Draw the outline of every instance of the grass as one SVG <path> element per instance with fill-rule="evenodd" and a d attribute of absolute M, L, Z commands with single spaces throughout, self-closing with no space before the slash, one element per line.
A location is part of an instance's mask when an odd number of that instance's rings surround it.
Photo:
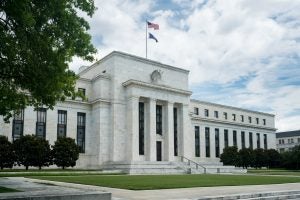
<path fill-rule="evenodd" d="M 253 174 L 271 175 L 283 175 L 296 176 L 300 176 L 300 170 L 293 170 L 277 169 L 248 169 L 248 173 Z"/>
<path fill-rule="evenodd" d="M 14 192 L 19 192 L 19 191 L 14 189 L 3 187 L 0 186 L 0 193 Z"/>
<path fill-rule="evenodd" d="M 269 176 L 236 175 L 214 175 L 202 174 L 200 175 L 129 175 L 109 176 L 105 175 L 101 175 L 67 176 L 47 176 L 31 177 L 31 178 L 55 181 L 63 182 L 76 183 L 88 185 L 92 185 L 109 187 L 126 189 L 137 190 L 165 189 L 174 188 L 204 187 L 219 186 L 226 186 L 249 185 L 278 184 L 285 183 L 291 183 L 300 182 L 300 177 Z"/>
<path fill-rule="evenodd" d="M 57 172 L 51 172 L 51 173 L 43 171 L 39 172 L 40 171 L 33 172 L 32 170 L 31 172 L 27 172 L 9 173 L 0 173 L 0 177 L 36 177 L 40 176 L 44 177 L 49 176 L 83 176 L 89 174 L 89 173 L 90 172 L 85 172 L 81 173 L 79 172 L 75 173 L 71 171 Z M 120 173 L 90 173 L 90 174 L 95 175 L 99 175 L 97 176 L 104 175 L 120 175 Z"/>

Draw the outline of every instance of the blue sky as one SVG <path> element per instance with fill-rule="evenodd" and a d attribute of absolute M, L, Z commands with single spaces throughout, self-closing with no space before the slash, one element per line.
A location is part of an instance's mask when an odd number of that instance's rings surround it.
<path fill-rule="evenodd" d="M 98 50 L 97 58 L 100 59 L 113 50 L 117 50 L 140 56 L 145 56 L 145 19 L 160 24 L 160 30 L 151 32 L 160 42 L 148 41 L 148 58 L 161 62 L 190 70 L 190 88 L 193 92 L 193 98 L 272 113 L 276 115 L 276 127 L 280 131 L 300 129 L 300 1 L 294 0 L 265 0 L 261 1 L 245 0 L 234 0 L 230 1 L 218 0 L 161 0 L 94 0 L 98 8 L 93 18 L 87 18 L 91 26 L 90 32 L 94 43 Z M 80 66 L 90 64 L 75 57 L 70 65 L 71 69 L 77 71 Z"/>

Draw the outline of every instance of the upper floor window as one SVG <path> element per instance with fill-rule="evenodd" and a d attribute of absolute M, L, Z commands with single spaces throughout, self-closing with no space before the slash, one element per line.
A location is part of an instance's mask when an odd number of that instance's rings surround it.
<path fill-rule="evenodd" d="M 204 112 L 205 117 L 209 117 L 209 110 L 207 109 L 205 109 Z"/>
<path fill-rule="evenodd" d="M 66 137 L 66 133 L 67 121 L 67 111 L 63 110 L 58 110 L 58 116 L 57 131 L 57 137 Z"/>
<path fill-rule="evenodd" d="M 223 112 L 223 116 L 226 121 L 228 117 L 227 115 L 227 112 Z"/>
<path fill-rule="evenodd" d="M 291 139 L 291 143 L 294 143 L 294 141 L 292 137 Z"/>
<path fill-rule="evenodd" d="M 232 120 L 235 121 L 236 121 L 236 114 L 232 114 Z"/>
<path fill-rule="evenodd" d="M 19 137 L 23 136 L 24 119 L 24 111 L 23 109 L 19 111 L 14 113 L 13 123 L 12 134 L 13 141 L 16 141 L 14 140 L 21 138 Z"/>
<path fill-rule="evenodd" d="M 218 118 L 218 111 L 214 111 L 214 117 L 217 118 Z"/>
<path fill-rule="evenodd" d="M 195 115 L 199 115 L 199 108 L 195 107 L 194 108 L 194 113 Z"/>
<path fill-rule="evenodd" d="M 46 108 L 39 108 L 37 109 L 37 113 L 36 130 L 36 136 L 42 138 L 46 139 Z"/>
<path fill-rule="evenodd" d="M 251 123 L 252 123 L 252 119 L 249 115 L 248 117 L 248 122 Z"/>
<path fill-rule="evenodd" d="M 78 88 L 78 92 L 82 94 L 84 96 L 86 96 L 86 89 L 84 88 Z"/>
<path fill-rule="evenodd" d="M 256 124 L 259 124 L 259 118 L 256 118 Z"/>
<path fill-rule="evenodd" d="M 266 125 L 266 119 L 263 119 L 263 125 Z"/>
<path fill-rule="evenodd" d="M 160 135 L 162 135 L 162 106 L 160 105 L 156 105 L 156 133 Z"/>
<path fill-rule="evenodd" d="M 241 119 L 241 122 L 244 122 L 244 116 L 242 115 L 240 115 Z"/>

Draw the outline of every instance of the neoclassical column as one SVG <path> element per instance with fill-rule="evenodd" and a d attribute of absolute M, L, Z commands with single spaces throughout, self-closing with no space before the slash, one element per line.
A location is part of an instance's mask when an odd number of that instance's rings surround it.
<path fill-rule="evenodd" d="M 188 132 L 190 127 L 189 125 L 190 121 L 189 116 L 189 109 L 188 104 L 181 104 L 180 109 L 180 120 L 181 128 L 179 134 L 179 156 L 184 156 L 189 158 L 191 156 L 189 150 L 190 146 L 189 145 L 189 132 Z"/>
<path fill-rule="evenodd" d="M 138 150 L 139 144 L 139 126 L 138 122 L 139 118 L 138 108 L 139 104 L 139 97 L 133 96 L 129 98 L 127 102 L 127 118 L 128 136 L 128 143 L 127 150 L 128 148 L 127 154 L 129 161 L 133 161 L 137 159 L 139 155 L 139 148 Z"/>
<path fill-rule="evenodd" d="M 264 148 L 264 136 L 263 138 L 264 134 L 265 133 L 260 133 L 260 146 L 263 150 Z"/>
<path fill-rule="evenodd" d="M 228 146 L 233 146 L 233 130 L 229 128 L 228 129 Z"/>
<path fill-rule="evenodd" d="M 225 146 L 224 135 L 224 128 L 219 128 L 219 142 L 220 152 L 220 156 L 223 152 L 223 150 Z"/>
<path fill-rule="evenodd" d="M 216 149 L 215 140 L 215 127 L 210 127 L 210 158 L 216 158 L 216 154 L 215 147 Z"/>
<path fill-rule="evenodd" d="M 250 148 L 249 135 L 249 131 L 245 131 L 245 146 L 246 148 Z"/>
<path fill-rule="evenodd" d="M 201 125 L 203 126 L 200 126 L 200 156 L 201 158 L 205 158 L 206 156 L 205 136 L 205 126 Z"/>
<path fill-rule="evenodd" d="M 253 131 L 252 133 L 253 145 L 253 149 L 256 149 L 257 147 L 257 134 L 256 136 L 257 133 Z"/>
<path fill-rule="evenodd" d="M 165 137 L 164 147 L 165 160 L 168 161 L 173 161 L 174 159 L 174 116 L 173 112 L 174 104 L 173 102 L 167 102 L 166 109 L 166 124 L 165 129 L 166 127 L 165 134 L 166 134 Z"/>
<path fill-rule="evenodd" d="M 149 161 L 156 161 L 156 99 L 154 99 L 150 98 L 149 101 L 147 108 L 147 130 L 145 135 L 146 141 L 146 160 Z"/>
<path fill-rule="evenodd" d="M 241 130 L 238 130 L 237 128 L 237 144 L 238 150 L 242 149 L 242 145 L 241 136 Z"/>

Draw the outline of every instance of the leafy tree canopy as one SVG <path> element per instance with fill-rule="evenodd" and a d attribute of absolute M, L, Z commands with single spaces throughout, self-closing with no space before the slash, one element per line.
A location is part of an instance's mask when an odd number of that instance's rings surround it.
<path fill-rule="evenodd" d="M 91 37 L 87 32 L 89 25 L 85 19 L 79 16 L 78 12 L 84 13 L 91 17 L 96 9 L 93 0 L 22 0 L 18 1 L 12 0 L 1 0 L 0 3 L 0 105 L 0 115 L 4 115 L 7 121 L 14 111 L 24 108 L 29 105 L 37 107 L 43 105 L 52 108 L 57 100 L 63 100 L 67 97 L 73 97 L 77 95 L 74 86 L 77 77 L 74 72 L 68 69 L 68 62 L 70 62 L 73 56 L 78 56 L 84 59 L 91 61 L 96 50 L 91 43 Z"/>
<path fill-rule="evenodd" d="M 4 168 L 12 168 L 15 161 L 15 155 L 14 153 L 12 144 L 8 141 L 7 137 L 3 136 L 0 136 L 0 165 L 1 171 Z"/>

